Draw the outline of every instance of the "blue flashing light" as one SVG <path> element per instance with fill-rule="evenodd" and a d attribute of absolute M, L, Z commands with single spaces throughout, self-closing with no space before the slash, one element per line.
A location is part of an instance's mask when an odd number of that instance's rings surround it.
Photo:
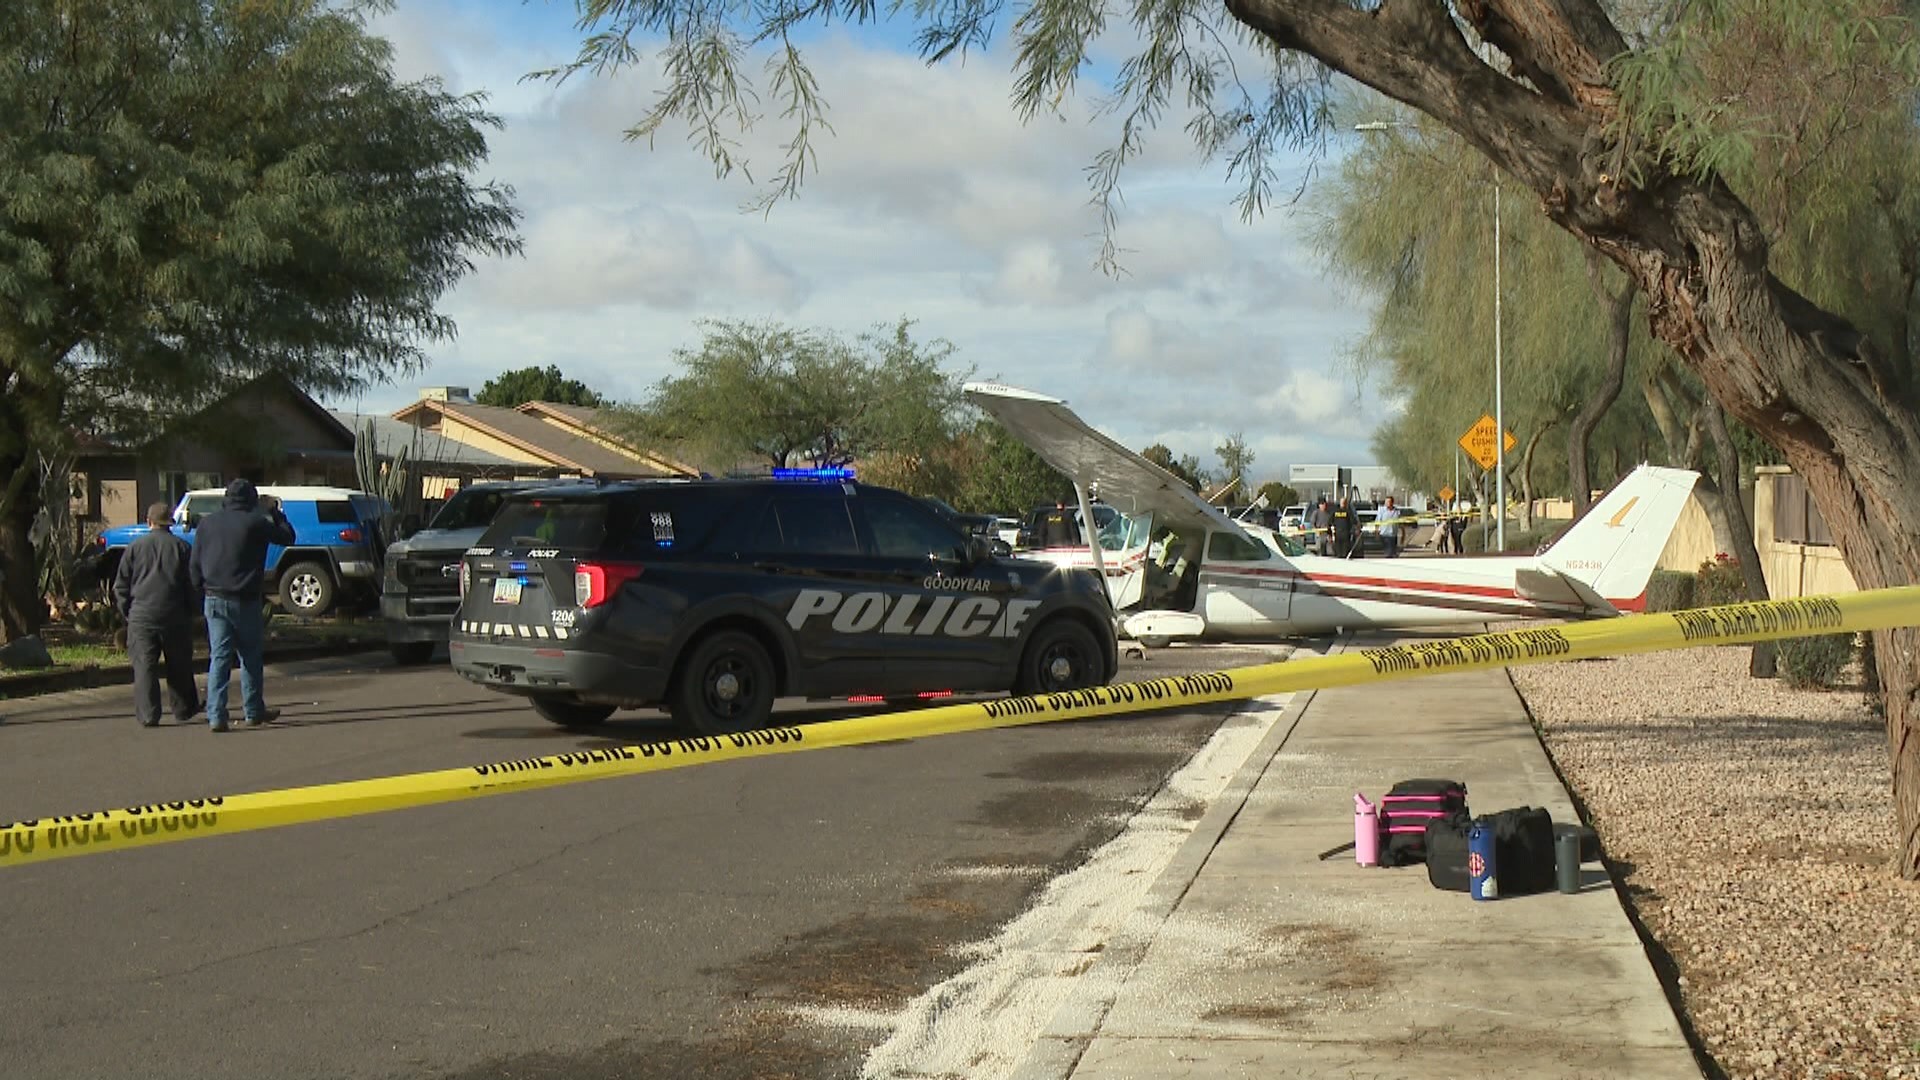
<path fill-rule="evenodd" d="M 855 470 L 849 466 L 835 467 L 807 468 L 776 468 L 772 470 L 772 479 L 784 481 L 819 482 L 823 483 L 848 481 L 855 479 Z"/>
<path fill-rule="evenodd" d="M 510 563 L 510 572 L 517 573 L 525 572 L 528 568 L 528 563 L 520 561 L 515 561 Z"/>

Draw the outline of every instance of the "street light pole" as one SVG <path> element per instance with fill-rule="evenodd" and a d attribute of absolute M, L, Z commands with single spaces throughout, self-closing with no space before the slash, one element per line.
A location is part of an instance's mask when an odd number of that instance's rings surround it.
<path fill-rule="evenodd" d="M 1496 542 L 1500 551 L 1505 552 L 1504 521 L 1505 517 L 1504 466 L 1504 445 L 1506 437 L 1503 412 L 1501 289 L 1501 204 L 1500 186 L 1497 169 L 1494 174 L 1494 340 L 1496 448 Z"/>

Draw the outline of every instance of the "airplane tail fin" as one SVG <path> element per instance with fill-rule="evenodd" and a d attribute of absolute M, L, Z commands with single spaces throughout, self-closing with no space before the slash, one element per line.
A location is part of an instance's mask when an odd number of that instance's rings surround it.
<path fill-rule="evenodd" d="M 1621 611 L 1643 611 L 1648 581 L 1690 497 L 1699 474 L 1686 470 L 1641 465 L 1601 498 L 1536 559 L 1539 565 L 1587 586 L 1578 591 Z"/>

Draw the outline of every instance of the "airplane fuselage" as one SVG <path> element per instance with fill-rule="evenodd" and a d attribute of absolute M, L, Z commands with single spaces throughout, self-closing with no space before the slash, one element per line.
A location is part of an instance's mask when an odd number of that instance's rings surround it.
<path fill-rule="evenodd" d="M 1517 572 L 1533 564 L 1532 557 L 1469 556 L 1404 559 L 1342 559 L 1308 554 L 1255 561 L 1207 560 L 1201 565 L 1196 613 L 1206 619 L 1205 639 L 1230 639 L 1292 634 L 1320 634 L 1361 627 L 1385 628 L 1454 626 L 1517 618 L 1565 618 L 1583 615 L 1580 605 L 1536 601 L 1519 596 L 1515 588 Z"/>

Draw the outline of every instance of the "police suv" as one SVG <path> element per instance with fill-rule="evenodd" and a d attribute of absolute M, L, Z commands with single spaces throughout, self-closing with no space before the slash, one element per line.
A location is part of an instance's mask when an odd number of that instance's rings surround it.
<path fill-rule="evenodd" d="M 985 538 L 967 536 L 923 503 L 897 491 L 853 482 L 850 472 L 781 470 L 768 480 L 655 481 L 549 487 L 511 496 L 460 565 L 461 602 L 451 626 L 450 651 L 456 672 L 493 690 L 530 697 L 540 715 L 565 727 L 600 723 L 617 708 L 666 706 L 678 722 L 709 736 L 765 727 L 777 696 L 903 698 L 936 691 L 1057 692 L 1105 683 L 1118 668 L 1112 611 L 1103 586 L 1091 572 L 996 556 Z"/>

